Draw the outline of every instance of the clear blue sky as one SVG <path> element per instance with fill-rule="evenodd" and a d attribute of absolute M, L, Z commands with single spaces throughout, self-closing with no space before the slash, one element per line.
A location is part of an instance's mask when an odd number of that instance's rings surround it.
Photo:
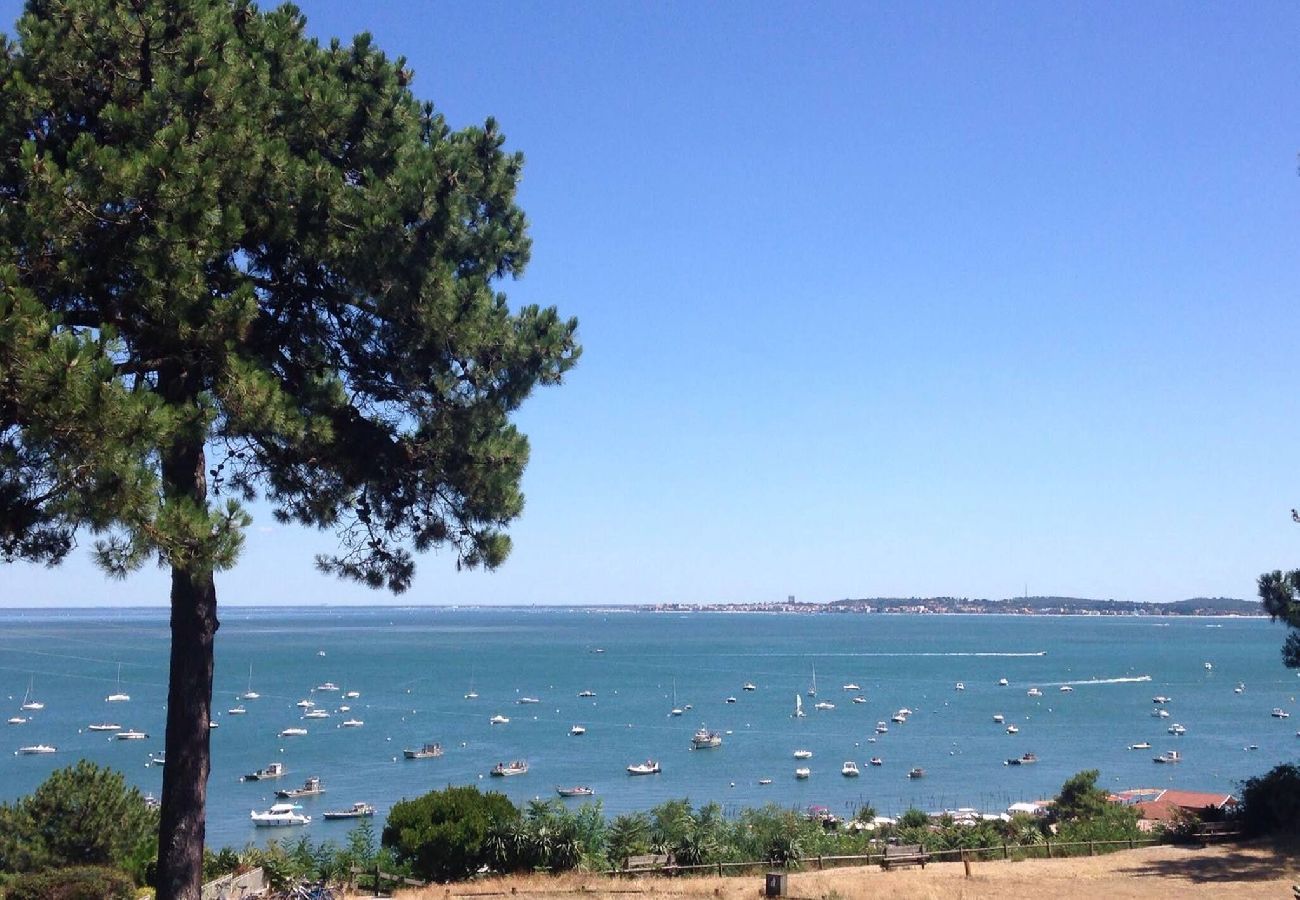
<path fill-rule="evenodd" d="M 388 52 L 409 58 L 417 94 L 435 102 L 455 126 L 494 116 L 528 161 L 521 199 L 533 225 L 534 262 L 509 295 L 580 317 L 585 356 L 565 386 L 537 394 L 519 418 L 534 447 L 513 556 L 498 573 L 456 573 L 450 554 L 424 557 L 413 589 L 400 602 L 439 603 L 827 600 L 846 596 L 1054 594 L 1164 601 L 1199 595 L 1251 596 L 1260 571 L 1300 565 L 1300 529 L 1288 516 L 1300 504 L 1297 325 L 1300 110 L 1300 7 L 1294 4 L 1078 3 L 824 4 L 307 2 L 301 3 L 319 37 L 369 30 Z M 311 554 L 332 547 L 330 534 L 279 527 L 260 509 L 240 567 L 218 578 L 225 603 L 393 602 L 392 597 L 315 574 Z M 167 579 L 153 570 L 120 584 L 104 581 L 81 552 L 58 570 L 9 567 L 0 604 L 164 603 Z M 3 22 L 13 22 L 19 6 L 2 0 Z"/>

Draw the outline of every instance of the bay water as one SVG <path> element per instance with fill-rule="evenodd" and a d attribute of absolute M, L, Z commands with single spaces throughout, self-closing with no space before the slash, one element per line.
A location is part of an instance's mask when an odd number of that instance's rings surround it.
<path fill-rule="evenodd" d="M 280 837 L 342 840 L 353 823 L 324 821 L 319 813 L 368 800 L 383 815 L 398 800 L 450 785 L 474 784 L 504 792 L 517 802 L 556 796 L 556 786 L 589 785 L 609 814 L 645 809 L 670 798 L 719 802 L 730 811 L 771 802 L 797 809 L 819 804 L 844 815 L 869 802 L 880 813 L 965 807 L 1000 813 L 1012 802 L 1053 796 L 1067 776 L 1095 767 L 1107 789 L 1162 787 L 1232 792 L 1243 779 L 1298 756 L 1300 719 L 1273 718 L 1273 708 L 1295 713 L 1300 678 L 1280 663 L 1283 627 L 1252 618 L 696 613 L 539 608 L 227 608 L 217 637 L 212 770 L 208 798 L 208 846 L 240 846 Z M 29 793 L 54 769 L 83 757 L 118 769 L 143 790 L 160 796 L 162 770 L 146 763 L 163 749 L 168 643 L 167 613 L 157 609 L 39 610 L 0 610 L 0 712 L 30 717 L 24 725 L 0 725 L 0 802 Z M 327 792 L 301 802 L 314 821 L 304 829 L 254 829 L 248 811 L 271 805 L 274 789 L 295 787 L 314 774 Z M 147 741 L 121 741 L 86 726 L 106 720 L 149 733 Z M 689 738 L 701 726 L 724 733 L 722 748 L 692 752 Z M 401 750 L 436 741 L 447 751 L 438 759 L 406 761 Z M 527 759 L 529 773 L 504 779 L 487 775 L 495 762 Z M 276 782 L 239 779 L 271 762 L 283 762 L 288 774 Z M 626 766 L 653 758 L 663 766 L 660 775 L 629 777 Z M 16 755 L 19 747 L 41 742 L 59 748 L 52 756 Z M 302 698 L 332 712 L 329 719 L 303 719 Z M 1182 753 L 1179 765 L 1157 765 L 1152 758 L 1169 749 Z M 1154 696 L 1169 696 L 1167 720 L 1152 717 Z M 44 710 L 19 712 L 29 685 Z M 1036 766 L 1006 766 L 1027 751 L 1037 755 Z M 104 702 L 116 689 L 119 662 L 125 702 Z M 862 777 L 842 778 L 841 764 L 857 761 Z M 889 721 L 901 707 L 913 711 L 904 725 Z M 289 727 L 307 728 L 306 737 L 279 737 Z M 796 748 L 814 752 L 805 763 L 791 757 Z M 800 764 L 812 769 L 809 780 L 793 778 Z M 1187 729 L 1179 738 L 1166 731 L 1175 722 Z M 792 716 L 800 694 L 806 717 Z M 238 699 L 251 686 L 259 699 Z M 329 681 L 339 692 L 314 690 Z"/>

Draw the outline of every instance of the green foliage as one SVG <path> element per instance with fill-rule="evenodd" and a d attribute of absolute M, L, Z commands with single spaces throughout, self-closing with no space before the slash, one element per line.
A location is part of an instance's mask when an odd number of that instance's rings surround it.
<path fill-rule="evenodd" d="M 1242 827 L 1247 834 L 1259 836 L 1273 834 L 1295 836 L 1300 833 L 1300 767 L 1291 763 L 1283 763 L 1263 775 L 1250 778 L 1241 785 L 1241 800 L 1240 815 Z"/>
<path fill-rule="evenodd" d="M 1284 664 L 1291 668 L 1300 668 L 1300 570 L 1292 570 L 1286 573 L 1277 570 L 1260 575 L 1258 581 L 1258 591 L 1264 609 L 1274 621 L 1282 621 L 1289 629 L 1282 651 Z"/>
<path fill-rule="evenodd" d="M 1060 821 L 1088 820 L 1101 814 L 1113 805 L 1107 801 L 1107 793 L 1096 785 L 1100 772 L 1094 769 L 1081 771 L 1068 779 L 1063 785 L 1052 808 L 1053 814 Z"/>
<path fill-rule="evenodd" d="M 903 828 L 923 828 L 928 826 L 930 822 L 929 816 L 923 811 L 915 808 L 909 808 L 897 820 L 898 827 Z"/>
<path fill-rule="evenodd" d="M 0 805 L 0 871 L 24 872 L 70 866 L 106 866 L 131 870 L 143 882 L 143 861 L 156 845 L 158 814 L 148 807 L 137 789 L 127 786 L 121 774 L 83 760 L 72 766 L 54 771 L 34 792 L 10 805 Z"/>
<path fill-rule="evenodd" d="M 381 837 L 383 846 L 391 849 L 399 862 L 410 866 L 416 876 L 427 880 L 446 881 L 466 877 L 492 861 L 496 849 L 489 846 L 489 837 L 512 840 L 506 828 L 519 820 L 519 811 L 504 795 L 493 792 L 484 793 L 474 786 L 449 788 L 397 803 L 390 812 Z"/>
<path fill-rule="evenodd" d="M 610 824 L 606 834 L 607 857 L 611 867 L 621 867 L 629 857 L 650 851 L 652 828 L 650 818 L 644 813 L 639 813 L 618 815 Z"/>
<path fill-rule="evenodd" d="M 19 875 L 5 886 L 4 900 L 134 900 L 136 893 L 135 884 L 128 874 L 108 867 L 88 866 L 49 869 Z"/>

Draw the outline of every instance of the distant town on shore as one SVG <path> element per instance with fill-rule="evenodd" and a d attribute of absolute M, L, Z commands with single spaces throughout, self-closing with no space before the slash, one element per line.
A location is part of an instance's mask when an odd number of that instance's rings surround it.
<path fill-rule="evenodd" d="M 1033 615 L 1144 616 L 1266 616 L 1258 601 L 1229 598 L 1194 598 L 1170 602 L 1146 602 L 1049 596 L 996 599 L 946 597 L 885 597 L 835 600 L 821 603 L 797 601 L 792 597 L 783 602 L 748 603 L 654 604 L 648 607 L 654 611 L 775 612 L 811 614 L 859 613 L 890 614 L 985 614 Z"/>

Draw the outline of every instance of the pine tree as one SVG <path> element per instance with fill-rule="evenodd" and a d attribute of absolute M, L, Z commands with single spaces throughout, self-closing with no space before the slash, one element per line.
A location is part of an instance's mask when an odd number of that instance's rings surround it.
<path fill-rule="evenodd" d="M 496 123 L 453 131 L 432 106 L 415 100 L 404 60 L 389 60 L 364 34 L 348 44 L 307 39 L 304 18 L 291 6 L 264 13 L 245 0 L 29 0 L 13 41 L 0 37 L 0 558 L 59 563 L 89 530 L 96 560 L 111 575 L 124 576 L 153 560 L 171 569 L 172 634 L 159 866 L 159 898 L 199 896 L 217 602 L 213 573 L 236 564 L 252 499 L 268 501 L 277 519 L 337 531 L 340 547 L 316 560 L 322 570 L 398 592 L 411 585 L 414 552 L 446 545 L 464 566 L 497 566 L 510 550 L 505 528 L 523 509 L 519 485 L 529 446 L 509 418 L 536 385 L 557 383 L 577 359 L 576 324 L 549 308 L 510 309 L 498 283 L 521 272 L 530 256 L 525 217 L 514 201 L 523 158 L 506 151 Z"/>

